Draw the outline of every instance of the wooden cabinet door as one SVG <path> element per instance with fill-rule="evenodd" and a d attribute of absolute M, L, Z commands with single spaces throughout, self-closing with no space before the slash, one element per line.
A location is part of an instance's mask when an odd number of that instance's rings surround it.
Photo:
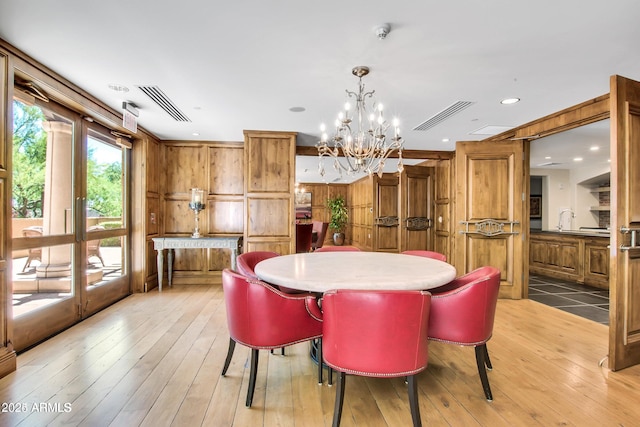
<path fill-rule="evenodd" d="M 387 252 L 399 252 L 399 178 L 397 174 L 384 174 L 382 178 L 374 176 L 373 180 L 374 190 L 374 251 Z"/>
<path fill-rule="evenodd" d="M 610 96 L 611 140 L 611 204 L 612 208 L 611 217 L 610 280 L 610 319 L 609 368 L 615 370 L 640 363 L 640 250 L 640 234 L 640 150 L 640 83 L 618 76 L 612 76 Z"/>
<path fill-rule="evenodd" d="M 400 250 L 434 250 L 433 235 L 433 202 L 434 180 L 434 168 L 421 166 L 405 166 L 403 172 L 400 176 L 401 198 L 401 218 L 400 225 L 401 229 Z"/>
<path fill-rule="evenodd" d="M 458 224 L 455 237 L 455 264 L 459 275 L 490 264 L 501 271 L 500 297 L 517 299 L 522 298 L 525 280 L 528 280 L 527 269 L 528 263 L 525 237 L 521 233 L 528 228 L 528 223 L 523 224 L 527 219 L 524 214 L 528 195 L 524 194 L 523 174 L 528 172 L 525 165 L 522 141 L 502 141 L 498 142 L 458 142 L 456 150 L 456 175 L 455 224 Z"/>

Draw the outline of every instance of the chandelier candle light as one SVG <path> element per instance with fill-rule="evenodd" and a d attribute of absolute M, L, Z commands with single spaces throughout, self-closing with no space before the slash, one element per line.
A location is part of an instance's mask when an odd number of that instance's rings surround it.
<path fill-rule="evenodd" d="M 204 198 L 204 190 L 197 188 L 193 188 L 191 191 L 191 201 L 189 204 L 189 208 L 194 211 L 195 215 L 195 228 L 191 238 L 197 238 L 201 237 L 199 230 L 199 212 L 205 209 Z"/>
<path fill-rule="evenodd" d="M 393 137 L 387 138 L 386 133 L 390 125 L 383 116 L 383 105 L 372 102 L 372 111 L 368 116 L 365 98 L 372 98 L 375 91 L 365 92 L 362 78 L 369 73 L 369 68 L 365 66 L 358 66 L 352 69 L 352 73 L 359 78 L 358 93 L 346 90 L 348 98 L 355 98 L 355 111 L 351 113 L 351 104 L 347 102 L 335 123 L 335 134 L 329 138 L 324 124 L 321 125 L 321 139 L 316 145 L 319 156 L 319 172 L 321 176 L 325 175 L 323 157 L 328 156 L 333 158 L 334 167 L 341 175 L 343 170 L 349 175 L 361 172 L 370 174 L 377 173 L 380 178 L 383 172 L 385 161 L 394 151 L 398 150 L 398 173 L 403 171 L 402 155 L 403 141 L 401 137 L 397 118 L 393 122 Z"/>

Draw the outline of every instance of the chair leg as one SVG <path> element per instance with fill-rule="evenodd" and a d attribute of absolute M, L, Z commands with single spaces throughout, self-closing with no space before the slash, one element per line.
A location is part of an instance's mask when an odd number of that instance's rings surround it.
<path fill-rule="evenodd" d="M 328 366 L 328 386 L 332 386 L 333 384 L 333 370 L 332 368 Z"/>
<path fill-rule="evenodd" d="M 338 384 L 336 392 L 336 398 L 334 408 L 333 427 L 339 427 L 341 419 L 342 408 L 344 399 L 344 395 L 346 376 L 345 372 L 339 372 L 338 377 Z"/>
<path fill-rule="evenodd" d="M 258 349 L 252 349 L 251 355 L 251 359 L 250 376 L 246 402 L 246 407 L 251 407 L 252 402 L 254 393 L 257 373 L 258 367 Z"/>
<path fill-rule="evenodd" d="M 484 391 L 487 401 L 491 401 L 493 400 L 485 365 L 485 348 L 484 344 L 479 346 L 475 346 L 475 352 L 477 365 L 479 374 Z"/>
<path fill-rule="evenodd" d="M 221 374 L 223 377 L 226 373 L 231 361 L 234 351 L 236 342 L 231 338 L 230 337 L 228 351 L 225 361 L 223 369 Z"/>
<path fill-rule="evenodd" d="M 316 356 L 318 363 L 318 384 L 322 386 L 323 380 L 323 368 L 322 363 L 323 365 L 322 350 L 322 338 L 319 338 L 318 341 L 316 349 Z"/>
<path fill-rule="evenodd" d="M 492 370 L 492 366 L 491 361 L 489 357 L 488 349 L 486 343 L 484 345 L 483 343 L 485 362 L 485 364 L 488 370 Z"/>
<path fill-rule="evenodd" d="M 407 377 L 408 383 L 408 390 L 409 400 L 412 418 L 414 427 L 422 427 L 421 421 L 419 405 L 418 401 L 417 380 L 416 375 L 412 375 Z"/>

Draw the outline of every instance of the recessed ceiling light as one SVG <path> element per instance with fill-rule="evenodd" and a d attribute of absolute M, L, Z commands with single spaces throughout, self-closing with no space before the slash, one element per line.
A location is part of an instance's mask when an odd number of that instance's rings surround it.
<path fill-rule="evenodd" d="M 546 161 L 547 160 L 551 159 L 551 156 L 545 156 Z"/>
<path fill-rule="evenodd" d="M 514 104 L 520 101 L 520 98 L 506 98 L 501 101 L 500 100 L 501 104 L 506 105 Z"/>
<path fill-rule="evenodd" d="M 117 84 L 110 84 L 108 85 L 109 89 L 110 89 L 114 91 L 119 92 L 125 93 L 129 91 L 129 88 L 125 86 Z"/>
<path fill-rule="evenodd" d="M 299 107 L 299 106 L 297 107 L 291 107 L 289 110 L 289 111 L 294 112 L 303 112 L 307 110 L 303 107 Z"/>
<path fill-rule="evenodd" d="M 573 160 L 573 161 L 578 162 L 583 161 L 583 158 L 581 157 L 575 157 Z"/>
<path fill-rule="evenodd" d="M 201 134 L 198 132 L 193 132 L 192 135 L 194 136 L 198 136 Z"/>
<path fill-rule="evenodd" d="M 590 149 L 590 151 L 597 151 L 601 148 L 598 146 L 591 146 Z"/>
<path fill-rule="evenodd" d="M 442 141 L 443 142 L 445 143 L 450 141 L 449 138 L 443 138 Z"/>

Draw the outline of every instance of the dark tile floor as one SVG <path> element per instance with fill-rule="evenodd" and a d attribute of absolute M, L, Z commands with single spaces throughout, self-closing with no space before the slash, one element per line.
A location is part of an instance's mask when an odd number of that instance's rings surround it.
<path fill-rule="evenodd" d="M 529 298 L 533 300 L 594 321 L 605 325 L 609 324 L 609 291 L 580 284 L 542 276 L 531 275 L 529 281 Z"/>

